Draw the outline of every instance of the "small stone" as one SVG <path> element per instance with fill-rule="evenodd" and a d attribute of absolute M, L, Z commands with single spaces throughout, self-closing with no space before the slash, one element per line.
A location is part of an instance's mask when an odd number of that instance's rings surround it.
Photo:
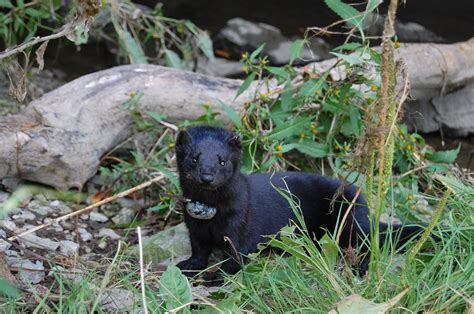
<path fill-rule="evenodd" d="M 87 221 L 89 218 L 89 214 L 81 214 L 80 217 L 82 220 Z"/>
<path fill-rule="evenodd" d="M 16 214 L 12 216 L 13 219 L 18 222 L 22 222 L 28 220 L 32 221 L 35 220 L 36 216 L 31 212 L 27 210 L 21 210 L 19 214 Z"/>
<path fill-rule="evenodd" d="M 19 268 L 35 270 L 35 271 L 20 270 L 17 275 L 20 280 L 26 283 L 31 284 L 36 284 L 42 281 L 45 276 L 44 267 L 42 262 L 38 261 L 34 263 L 28 260 L 22 260 L 22 261 L 11 266 Z"/>
<path fill-rule="evenodd" d="M 101 297 L 100 302 L 102 306 L 105 311 L 110 313 L 127 312 L 132 312 L 132 310 L 137 310 L 137 304 L 140 300 L 138 296 L 131 291 L 123 289 L 117 288 L 113 288 L 104 292 Z"/>
<path fill-rule="evenodd" d="M 11 246 L 11 244 L 1 239 L 0 240 L 0 252 L 4 252 L 10 248 Z M 5 231 L 1 229 L 0 230 L 0 237 L 2 238 L 6 238 L 7 236 Z"/>
<path fill-rule="evenodd" d="M 119 224 L 123 225 L 126 224 L 130 224 L 133 220 L 135 215 L 135 211 L 133 209 L 129 208 L 123 208 L 119 213 L 112 218 L 112 220 L 115 224 Z"/>
<path fill-rule="evenodd" d="M 99 232 L 98 236 L 101 237 L 108 237 L 111 239 L 116 240 L 121 238 L 121 236 L 119 235 L 113 230 L 109 228 L 102 228 Z"/>
<path fill-rule="evenodd" d="M 60 241 L 60 251 L 65 254 L 69 256 L 73 256 L 78 254 L 79 250 L 79 244 L 69 240 L 64 240 Z"/>
<path fill-rule="evenodd" d="M 28 234 L 19 238 L 19 239 L 23 244 L 24 246 L 32 248 L 39 248 L 43 249 L 45 248 L 54 251 L 59 247 L 60 243 L 46 238 L 42 238 L 33 234 Z"/>
<path fill-rule="evenodd" d="M 75 230 L 75 225 L 71 223 L 66 221 L 62 221 L 61 223 L 62 227 L 68 230 Z"/>
<path fill-rule="evenodd" d="M 29 210 L 42 216 L 46 216 L 53 211 L 50 206 L 38 205 L 40 204 L 36 201 L 32 201 L 28 206 L 28 208 Z"/>
<path fill-rule="evenodd" d="M 91 248 L 86 246 L 87 247 L 84 247 L 86 253 L 91 253 L 92 251 L 92 249 Z"/>
<path fill-rule="evenodd" d="M 2 203 L 8 199 L 10 195 L 10 193 L 2 191 L 0 191 L 0 203 Z"/>
<path fill-rule="evenodd" d="M 20 179 L 16 178 L 6 178 L 2 180 L 2 184 L 7 190 L 8 191 L 12 192 L 16 190 L 21 181 Z"/>
<path fill-rule="evenodd" d="M 65 215 L 71 213 L 73 210 L 69 207 L 64 204 L 60 204 L 58 207 L 59 212 L 61 215 Z"/>
<path fill-rule="evenodd" d="M 105 249 L 107 246 L 108 245 L 106 241 L 101 241 L 100 243 L 99 241 L 98 247 L 101 249 Z"/>
<path fill-rule="evenodd" d="M 60 202 L 59 200 L 55 200 L 51 202 L 50 205 L 52 207 L 59 207 L 60 203 Z"/>
<path fill-rule="evenodd" d="M 34 199 L 39 201 L 43 203 L 46 203 L 47 201 L 46 197 L 42 194 L 36 194 L 34 197 Z"/>
<path fill-rule="evenodd" d="M 109 218 L 102 214 L 97 212 L 91 212 L 89 215 L 90 220 L 98 222 L 104 222 L 108 221 Z"/>
<path fill-rule="evenodd" d="M 16 232 L 18 229 L 18 228 L 14 222 L 9 220 L 0 220 L 0 227 L 4 228 L 12 232 Z"/>
<path fill-rule="evenodd" d="M 7 255 L 5 256 L 12 257 L 19 257 L 19 253 L 17 251 L 13 250 L 6 250 L 3 252 Z"/>
<path fill-rule="evenodd" d="M 82 241 L 86 242 L 92 240 L 93 237 L 91 233 L 89 232 L 84 228 L 79 228 L 78 231 Z"/>

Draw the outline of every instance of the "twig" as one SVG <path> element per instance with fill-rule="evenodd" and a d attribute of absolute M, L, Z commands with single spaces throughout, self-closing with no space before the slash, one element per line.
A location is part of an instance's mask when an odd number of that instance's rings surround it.
<path fill-rule="evenodd" d="M 60 38 L 67 35 L 72 32 L 74 28 L 72 23 L 69 23 L 65 25 L 61 31 L 47 36 L 41 37 L 36 37 L 32 40 L 28 42 L 19 45 L 13 48 L 9 49 L 6 50 L 1 53 L 0 54 L 0 60 L 16 54 L 39 43 L 55 39 Z"/>
<path fill-rule="evenodd" d="M 359 196 L 361 192 L 361 188 L 359 187 L 356 193 L 356 194 L 352 200 L 343 217 L 339 226 L 339 227 L 336 238 L 336 243 L 339 243 L 339 240 L 343 230 L 345 222 L 347 219 L 348 215 L 355 203 Z"/>
<path fill-rule="evenodd" d="M 49 222 L 32 228 L 21 233 L 8 238 L 11 241 L 23 236 L 32 233 L 59 222 L 78 215 L 91 210 L 100 206 L 104 204 L 109 203 L 117 199 L 128 195 L 147 187 L 156 182 L 163 180 L 165 177 L 161 172 L 158 176 L 150 180 L 132 188 L 112 196 L 107 198 L 103 200 L 71 213 L 56 218 Z"/>
<path fill-rule="evenodd" d="M 144 270 L 143 259 L 143 249 L 141 232 L 141 228 L 137 226 L 137 230 L 139 249 L 139 258 L 140 274 L 141 290 L 142 294 L 143 312 L 144 314 L 148 314 L 147 306 L 146 302 L 145 289 Z"/>

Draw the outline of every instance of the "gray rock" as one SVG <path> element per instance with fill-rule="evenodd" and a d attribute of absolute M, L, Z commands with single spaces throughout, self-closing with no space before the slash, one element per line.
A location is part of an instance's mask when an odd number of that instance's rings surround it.
<path fill-rule="evenodd" d="M 182 223 L 159 232 L 152 236 L 143 239 L 143 249 L 144 257 L 147 262 L 151 262 L 158 263 L 169 258 L 174 258 L 178 256 L 191 255 L 191 248 L 189 240 L 189 233 L 184 223 Z M 132 248 L 132 254 L 138 254 L 138 247 L 136 246 Z"/>
<path fill-rule="evenodd" d="M 19 238 L 19 239 L 23 245 L 29 248 L 38 248 L 45 249 L 45 248 L 49 250 L 54 251 L 58 248 L 60 244 L 59 242 L 37 236 L 34 234 L 28 234 Z"/>
<path fill-rule="evenodd" d="M 74 256 L 78 254 L 79 250 L 79 244 L 69 240 L 63 240 L 61 241 L 60 242 L 60 251 L 64 254 L 68 255 L 69 256 Z"/>
<path fill-rule="evenodd" d="M 101 228 L 98 235 L 100 237 L 107 237 L 111 239 L 116 240 L 121 238 L 121 236 L 119 235 L 113 230 L 109 228 Z"/>
<path fill-rule="evenodd" d="M 135 211 L 133 209 L 129 208 L 124 208 L 120 210 L 118 214 L 113 217 L 112 218 L 111 220 L 116 224 L 128 224 L 132 222 L 135 215 Z"/>
<path fill-rule="evenodd" d="M 106 216 L 100 213 L 94 211 L 89 214 L 89 216 L 90 220 L 98 222 L 105 222 L 109 220 L 110 219 Z"/>
<path fill-rule="evenodd" d="M 89 232 L 84 228 L 79 228 L 78 231 L 82 241 L 86 242 L 92 240 L 93 237 L 91 233 Z"/>
<path fill-rule="evenodd" d="M 404 22 L 396 20 L 394 25 L 397 36 L 400 41 L 405 42 L 413 42 L 420 43 L 427 42 L 442 43 L 446 42 L 446 39 L 429 30 L 423 26 L 419 24 L 412 22 Z M 364 27 L 366 35 L 373 36 L 381 36 L 383 31 L 385 17 L 375 13 L 372 13 L 365 18 Z"/>
<path fill-rule="evenodd" d="M 228 77 L 235 77 L 243 74 L 242 66 L 239 61 L 228 60 L 221 58 L 215 58 L 214 62 L 207 58 L 202 57 L 198 59 L 197 65 L 196 72 L 204 74 L 213 76 Z"/>
<path fill-rule="evenodd" d="M 45 276 L 44 267 L 42 262 L 38 261 L 34 263 L 28 260 L 23 260 L 16 263 L 11 266 L 21 268 L 35 270 L 35 271 L 20 270 L 17 275 L 20 280 L 28 284 L 36 284 L 42 281 Z"/>
<path fill-rule="evenodd" d="M 271 62 L 278 65 L 283 64 L 287 64 L 291 58 L 291 48 L 293 41 L 283 35 L 279 29 L 271 25 L 260 23 L 256 23 L 245 20 L 241 18 L 233 18 L 227 22 L 227 26 L 219 32 L 218 37 L 223 38 L 235 45 L 241 47 L 241 50 L 248 50 L 255 49 L 265 42 L 265 50 Z M 303 60 L 312 61 L 316 61 L 332 57 L 329 53 L 330 49 L 328 45 L 321 38 L 315 38 L 310 41 L 309 46 L 302 49 L 300 56 Z"/>

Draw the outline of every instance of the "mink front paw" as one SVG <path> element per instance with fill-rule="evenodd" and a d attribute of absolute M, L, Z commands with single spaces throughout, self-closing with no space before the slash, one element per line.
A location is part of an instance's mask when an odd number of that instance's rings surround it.
<path fill-rule="evenodd" d="M 200 271 L 206 267 L 206 264 L 201 261 L 201 260 L 191 257 L 190 258 L 179 263 L 176 266 L 181 269 L 186 276 L 194 276 L 198 274 L 199 272 L 197 271 Z"/>

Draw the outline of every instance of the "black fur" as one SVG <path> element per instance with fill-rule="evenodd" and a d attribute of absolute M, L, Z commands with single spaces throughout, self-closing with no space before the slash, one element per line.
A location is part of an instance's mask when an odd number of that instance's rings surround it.
<path fill-rule="evenodd" d="M 192 257 L 176 265 L 183 270 L 201 270 L 206 268 L 211 251 L 215 248 L 222 249 L 230 257 L 221 266 L 221 270 L 230 273 L 235 273 L 241 268 L 229 242 L 224 241 L 224 237 L 228 237 L 238 252 L 245 255 L 256 251 L 258 243 L 263 243 L 269 239 L 265 236 L 277 234 L 282 227 L 297 219 L 287 201 L 273 187 L 287 188 L 298 198 L 307 228 L 318 239 L 324 235 L 325 231 L 334 232 L 338 223 L 358 191 L 355 186 L 346 184 L 337 198 L 331 203 L 335 195 L 343 183 L 336 179 L 305 172 L 285 172 L 244 175 L 240 171 L 241 147 L 238 137 L 233 133 L 225 129 L 206 126 L 197 126 L 181 132 L 177 137 L 176 152 L 180 183 L 185 198 L 217 208 L 217 215 L 210 220 L 201 220 L 193 218 L 185 212 L 185 222 L 190 234 Z M 356 247 L 368 236 L 370 227 L 365 197 L 361 193 L 347 218 L 340 239 L 340 244 L 343 248 Z M 401 244 L 422 229 L 417 226 L 405 227 L 394 225 L 393 230 L 398 230 Z M 380 227 L 382 233 L 388 228 L 383 223 Z M 380 236 L 383 244 L 384 236 Z"/>

